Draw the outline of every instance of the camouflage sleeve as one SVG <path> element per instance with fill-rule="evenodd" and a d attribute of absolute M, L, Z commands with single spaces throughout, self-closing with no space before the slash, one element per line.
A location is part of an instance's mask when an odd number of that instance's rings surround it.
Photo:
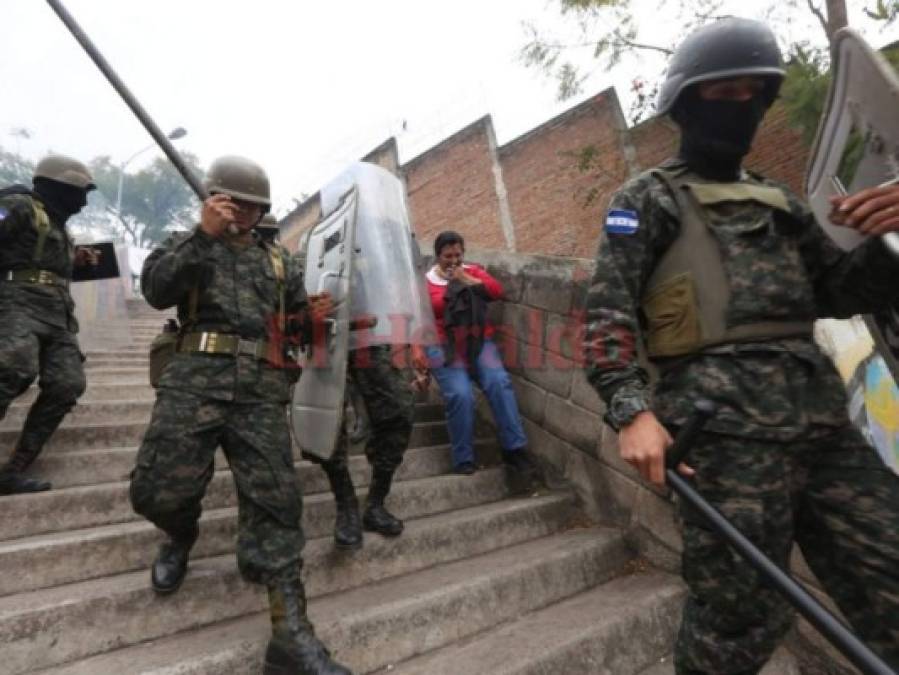
<path fill-rule="evenodd" d="M 649 378 L 647 372 L 638 364 L 636 344 L 640 330 L 640 302 L 645 284 L 662 252 L 675 240 L 678 231 L 677 208 L 665 185 L 649 174 L 644 174 L 628 183 L 612 197 L 600 239 L 595 270 L 587 295 L 585 311 L 586 330 L 584 347 L 586 376 L 611 411 L 631 408 L 638 403 L 641 410 L 649 407 Z"/>
<path fill-rule="evenodd" d="M 13 198 L 0 199 L 0 241 L 5 241 L 12 237 L 14 237 L 21 227 L 29 225 L 30 220 L 30 209 L 24 206 L 22 200 L 18 200 Z"/>
<path fill-rule="evenodd" d="M 819 318 L 845 318 L 858 314 L 870 313 L 884 309 L 899 298 L 899 286 L 896 282 L 896 276 L 899 271 L 899 262 L 891 254 L 878 236 L 870 238 L 848 253 L 833 242 L 818 224 L 812 211 L 808 206 L 793 195 L 789 195 L 791 208 L 803 226 L 800 242 L 800 251 L 814 288 L 816 303 L 816 313 Z"/>
<path fill-rule="evenodd" d="M 142 269 L 141 286 L 143 294 L 150 305 L 157 309 L 164 310 L 177 304 L 195 287 L 202 288 L 210 282 L 213 268 L 205 261 L 209 255 L 214 240 L 198 228 L 188 234 L 177 234 L 171 237 L 159 247 L 155 249 L 145 261 Z"/>

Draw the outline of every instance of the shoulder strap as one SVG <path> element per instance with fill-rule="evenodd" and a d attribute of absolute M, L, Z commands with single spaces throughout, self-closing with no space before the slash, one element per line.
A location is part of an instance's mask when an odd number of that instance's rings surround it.
<path fill-rule="evenodd" d="M 286 332 L 285 295 L 285 269 L 283 255 L 281 248 L 276 244 L 269 244 L 268 249 L 269 255 L 271 260 L 277 284 L 279 299 L 279 326 L 283 336 Z"/>
<path fill-rule="evenodd" d="M 33 224 L 37 232 L 37 239 L 32 259 L 33 263 L 38 266 L 43 254 L 47 237 L 50 229 L 50 222 L 46 212 L 42 204 L 35 199 L 32 199 Z"/>

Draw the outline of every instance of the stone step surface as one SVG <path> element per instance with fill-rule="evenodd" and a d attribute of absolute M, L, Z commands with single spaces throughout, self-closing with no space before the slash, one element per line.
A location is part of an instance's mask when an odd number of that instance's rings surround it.
<path fill-rule="evenodd" d="M 124 420 L 120 422 L 74 423 L 64 420 L 45 446 L 44 452 L 48 453 L 134 446 L 139 445 L 148 425 L 149 420 L 145 418 L 140 420 Z M 426 445 L 434 445 L 447 442 L 448 436 L 445 421 L 430 421 L 428 422 L 416 422 L 412 431 L 409 446 L 414 447 Z M 0 447 L 13 447 L 18 437 L 20 429 L 14 426 L 0 428 Z"/>
<path fill-rule="evenodd" d="M 309 568 L 310 614 L 318 632 L 339 659 L 360 675 L 482 632 L 518 616 L 596 587 L 616 575 L 629 557 L 620 533 L 603 529 L 579 529 L 545 537 L 327 595 L 328 582 L 317 579 L 317 571 Z M 267 615 L 245 616 L 263 605 L 262 593 L 231 580 L 210 561 L 202 570 L 194 570 L 179 593 L 163 602 L 149 596 L 136 577 L 128 586 L 121 580 L 118 594 L 97 608 L 78 601 L 77 623 L 61 619 L 43 630 L 4 648 L 11 674 L 56 665 L 127 645 L 134 630 L 145 636 L 175 636 L 47 670 L 58 675 L 123 672 L 147 674 L 179 673 L 183 675 L 258 674 L 268 631 Z M 104 617 L 120 599 L 131 604 L 114 631 L 96 635 Z M 214 620 L 242 619 L 197 629 L 207 622 L 207 609 L 224 595 L 230 600 L 217 608 Z M 190 592 L 208 580 L 210 598 L 191 603 Z M 0 608 L 0 641 L 7 624 Z M 59 606 L 72 594 L 55 599 Z M 194 632 L 174 635 L 187 628 Z M 8 617 L 11 624 L 20 617 Z"/>
<path fill-rule="evenodd" d="M 452 645 L 405 662 L 390 670 L 391 675 L 457 675 L 461 673 L 500 675 L 541 675 L 549 673 L 604 675 L 633 675 L 668 653 L 677 631 L 684 590 L 678 578 L 665 574 L 653 573 L 623 576 L 569 599 L 531 613 L 482 634 L 467 642 Z"/>
<path fill-rule="evenodd" d="M 0 521 L 0 541 L 43 534 L 115 524 L 137 520 L 130 506 L 127 482 L 60 489 L 39 493 L 0 498 L 3 508 L 3 517 Z M 430 508 L 442 510 L 501 498 L 506 492 L 503 468 L 482 470 L 471 477 L 448 475 L 398 482 L 391 492 L 390 503 L 401 512 L 401 504 L 417 513 Z M 237 499 L 230 472 L 220 471 L 215 474 L 209 484 L 203 504 L 209 510 L 237 505 Z M 333 502 L 328 494 L 310 494 L 305 499 L 307 509 L 311 509 L 304 517 L 306 522 L 331 519 L 333 512 Z M 299 467 L 303 477 L 316 477 L 321 470 L 307 465 Z M 428 470 L 431 465 L 423 463 L 422 470 Z M 412 464 L 405 471 L 413 471 Z M 428 504 L 431 496 L 434 504 Z"/>
<path fill-rule="evenodd" d="M 160 536 L 150 524 L 131 513 L 129 504 L 126 512 L 117 515 L 118 522 L 21 537 L 0 542 L 0 568 L 21 570 L 15 575 L 0 575 L 0 596 L 91 578 L 132 569 L 136 559 L 147 561 L 149 548 L 160 540 Z M 388 502 L 390 509 L 402 517 L 414 517 L 455 508 L 467 508 L 503 498 L 508 494 L 503 482 L 493 473 L 490 485 L 484 485 L 484 479 L 459 486 L 461 479 L 434 475 L 447 461 L 434 452 L 411 457 L 400 474 Z M 207 499 L 201 521 L 200 555 L 218 555 L 232 550 L 236 527 L 236 507 L 233 503 L 213 508 L 207 505 L 214 499 Z M 304 499 L 304 531 L 308 537 L 328 535 L 333 529 L 334 505 L 322 471 L 316 467 L 308 467 L 308 471 L 300 471 L 312 478 L 317 492 L 307 493 Z M 362 504 L 368 482 L 368 469 L 360 465 L 363 458 L 354 458 L 351 463 L 358 482 L 356 490 Z"/>
<path fill-rule="evenodd" d="M 98 401 L 143 400 L 155 400 L 155 390 L 150 386 L 146 370 L 142 370 L 140 378 L 121 378 L 114 382 L 94 382 L 92 377 L 90 378 L 85 392 L 78 402 L 79 406 L 89 402 Z M 38 385 L 32 385 L 29 389 L 14 401 L 9 408 L 10 412 L 18 407 L 28 408 L 37 397 L 40 391 Z"/>
<path fill-rule="evenodd" d="M 802 675 L 798 662 L 792 654 L 784 648 L 779 648 L 768 662 L 759 673 L 759 675 Z M 672 657 L 669 656 L 653 666 L 643 671 L 638 675 L 674 675 L 675 673 Z"/>

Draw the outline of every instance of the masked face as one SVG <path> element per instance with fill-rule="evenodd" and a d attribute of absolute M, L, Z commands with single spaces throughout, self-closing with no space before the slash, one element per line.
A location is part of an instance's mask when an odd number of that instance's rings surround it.
<path fill-rule="evenodd" d="M 671 115 L 682 129 L 682 155 L 690 162 L 708 165 L 724 166 L 733 171 L 738 170 L 740 162 L 750 150 L 755 136 L 769 105 L 769 100 L 765 93 L 765 81 L 761 78 L 747 77 L 703 83 L 685 92 Z"/>
<path fill-rule="evenodd" d="M 80 212 L 87 205 L 87 190 L 50 179 L 39 177 L 34 179 L 34 190 L 42 199 L 50 209 L 67 218 Z"/>

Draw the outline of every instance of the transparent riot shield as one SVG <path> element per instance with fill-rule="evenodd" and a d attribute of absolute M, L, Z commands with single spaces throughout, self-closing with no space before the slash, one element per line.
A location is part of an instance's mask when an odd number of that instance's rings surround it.
<path fill-rule="evenodd" d="M 358 161 L 321 191 L 322 212 L 326 214 L 335 209 L 348 189 L 355 187 L 358 198 L 355 244 L 354 275 L 351 286 L 351 313 L 355 320 L 370 319 L 373 326 L 352 331 L 348 348 L 353 349 L 375 344 L 418 345 L 435 344 L 437 340 L 434 317 L 426 287 L 425 272 L 409 218 L 403 184 L 395 175 L 373 164 Z"/>
<path fill-rule="evenodd" d="M 852 229 L 834 225 L 829 221 L 830 197 L 897 181 L 899 172 L 899 77 L 887 61 L 851 29 L 842 29 L 836 35 L 831 86 L 826 107 L 821 120 L 806 179 L 809 202 L 820 225 L 839 246 L 849 251 L 863 241 L 865 236 Z M 845 379 L 850 396 L 852 417 L 894 472 L 899 470 L 899 306 L 884 308 L 880 313 L 849 321 L 823 321 L 818 329 L 826 334 L 822 345 L 829 351 Z M 892 233 L 884 236 L 884 242 L 897 256 L 897 278 L 899 274 L 899 235 Z"/>
<path fill-rule="evenodd" d="M 122 278 L 116 276 L 102 279 L 79 281 L 70 285 L 70 293 L 75 303 L 75 315 L 79 323 L 80 329 L 78 338 L 82 350 L 114 350 L 130 346 L 132 342 L 130 323 L 126 302 L 126 293 Z M 127 270 L 127 247 L 106 245 L 103 254 L 116 256 L 115 266 L 120 270 Z M 78 244 L 89 245 L 85 241 Z"/>
<path fill-rule="evenodd" d="M 350 286 L 352 277 L 358 198 L 357 190 L 352 187 L 342 195 L 332 212 L 308 232 L 305 246 L 306 254 L 305 283 L 308 294 L 330 291 L 335 307 L 334 316 L 327 322 L 325 334 L 305 349 L 300 361 L 303 368 L 302 376 L 294 387 L 290 409 L 291 428 L 295 439 L 303 452 L 328 460 L 334 452 L 343 415 L 350 327 Z"/>

